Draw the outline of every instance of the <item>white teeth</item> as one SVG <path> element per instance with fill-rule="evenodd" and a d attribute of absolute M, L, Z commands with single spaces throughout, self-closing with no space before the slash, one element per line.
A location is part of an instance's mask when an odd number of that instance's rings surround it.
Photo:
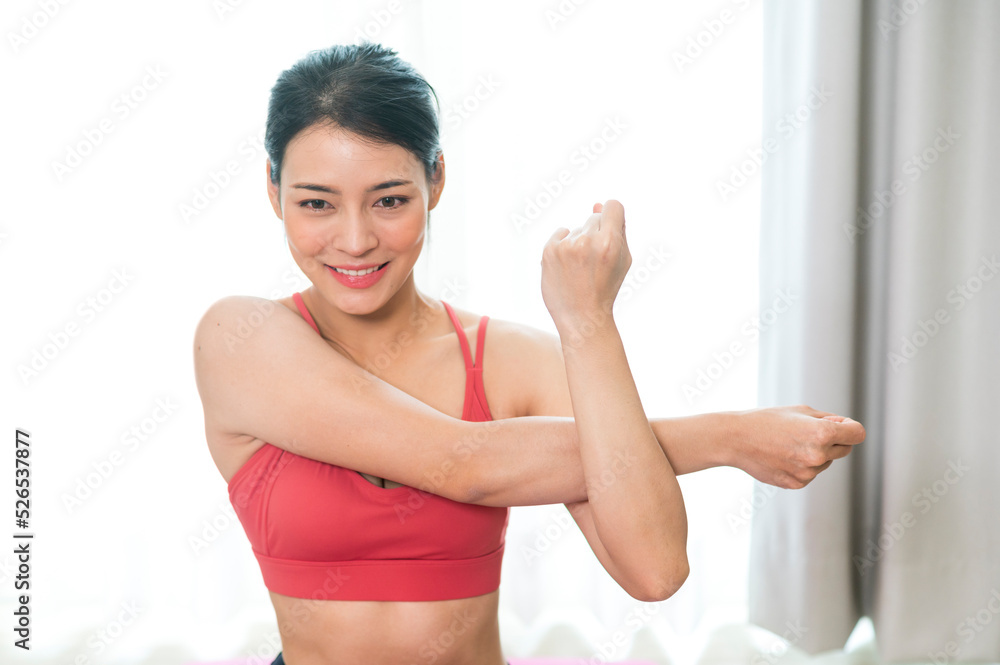
<path fill-rule="evenodd" d="M 372 267 L 365 270 L 357 271 L 359 270 L 344 270 L 330 266 L 339 273 L 353 276 L 364 275 L 372 273 L 378 270 L 381 266 L 377 265 Z"/>

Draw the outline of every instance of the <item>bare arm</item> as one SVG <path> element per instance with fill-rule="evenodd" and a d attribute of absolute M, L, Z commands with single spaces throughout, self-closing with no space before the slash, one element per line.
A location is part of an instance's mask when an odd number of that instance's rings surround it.
<path fill-rule="evenodd" d="M 518 351 L 504 359 L 507 368 L 519 359 L 523 385 L 531 386 L 523 412 L 532 415 L 576 415 L 582 471 L 588 487 L 588 500 L 565 503 L 602 565 L 629 594 L 641 600 L 661 600 L 673 594 L 687 577 L 686 517 L 676 475 L 722 465 L 740 466 L 761 480 L 787 487 L 801 487 L 864 438 L 864 428 L 858 423 L 804 406 L 701 415 L 646 421 L 609 305 L 619 286 L 609 265 L 626 258 L 623 211 L 615 201 L 610 218 L 594 216 L 582 231 L 557 230 L 543 254 L 543 295 L 559 331 L 559 339 L 522 326 Z M 602 244 L 597 221 L 613 227 L 620 220 L 621 237 Z M 568 307 L 562 300 L 574 300 Z"/>
<path fill-rule="evenodd" d="M 527 483 L 517 498 L 526 503 L 559 503 L 567 497 L 581 499 L 587 495 L 581 476 L 566 472 L 553 479 L 545 472 L 574 455 L 575 431 L 571 418 L 521 418 L 485 423 L 468 422 L 448 416 L 388 384 L 332 350 L 301 318 L 282 306 L 260 298 L 234 296 L 221 299 L 209 308 L 197 326 L 193 348 L 196 378 L 208 428 L 227 433 L 250 435 L 302 456 L 386 478 L 461 502 L 487 503 L 497 465 L 505 464 L 506 476 Z M 254 321 L 263 318 L 257 327 L 240 329 L 239 322 Z"/>
<path fill-rule="evenodd" d="M 686 551 L 687 519 L 683 498 L 672 467 L 644 415 L 617 330 L 611 320 L 604 329 L 596 330 L 577 346 L 565 344 L 567 384 L 580 438 L 581 460 L 588 489 L 588 500 L 566 504 L 600 561 L 616 581 L 633 597 L 650 602 L 666 599 L 678 590 L 688 575 L 689 566 Z"/>
<path fill-rule="evenodd" d="M 573 409 L 560 338 L 524 326 L 508 336 L 517 341 L 519 364 L 511 366 L 533 389 L 525 393 L 524 412 L 530 415 L 573 415 Z M 709 452 L 722 449 L 732 433 L 726 425 L 728 414 L 704 414 L 706 416 L 650 420 L 651 430 L 660 432 L 658 443 L 677 474 L 695 471 L 717 465 L 716 460 L 723 456 Z M 650 581 L 644 576 L 652 569 L 641 560 L 637 566 L 615 554 L 614 538 L 620 538 L 628 545 L 633 541 L 627 530 L 616 532 L 598 528 L 591 502 L 587 499 L 575 502 L 567 501 L 566 506 L 602 565 L 619 585 L 635 598 L 650 601 L 663 599 L 671 590 L 654 588 L 655 580 Z M 643 485 L 618 486 L 635 494 L 646 491 Z M 574 470 L 578 463 L 583 474 L 582 461 L 572 463 Z M 653 554 L 653 560 L 666 558 L 660 554 Z M 605 538 L 613 543 L 610 549 L 605 545 Z M 619 479 L 615 474 L 610 480 L 617 483 Z M 675 422 L 680 425 L 676 428 L 669 426 Z M 599 494 L 599 485 L 592 493 Z"/>
<path fill-rule="evenodd" d="M 376 475 L 463 502 L 494 506 L 538 505 L 581 501 L 587 498 L 576 426 L 569 409 L 560 409 L 557 398 L 547 402 L 545 383 L 534 379 L 536 413 L 567 417 L 535 417 L 526 406 L 521 412 L 530 416 L 483 423 L 461 421 L 431 408 L 352 363 L 325 344 L 300 316 L 264 298 L 231 296 L 212 304 L 199 322 L 193 344 L 195 374 L 208 428 L 236 435 L 252 435 L 300 455 Z M 652 419 L 651 427 L 677 475 L 723 464 L 738 466 L 762 481 L 786 487 L 803 487 L 822 467 L 815 462 L 842 456 L 865 436 L 860 422 L 836 428 L 818 417 L 833 415 L 802 406 Z M 511 349 L 534 369 L 537 377 L 555 377 L 565 385 L 565 369 L 558 338 L 520 325 L 522 333 Z M 262 323 L 254 327 L 238 325 L 256 319 L 264 312 Z"/>
<path fill-rule="evenodd" d="M 823 418 L 841 418 L 803 405 L 796 406 L 701 414 L 672 418 L 656 418 L 648 421 L 676 476 L 719 466 L 736 466 L 752 473 L 759 480 L 787 488 L 800 488 L 807 484 L 835 458 L 849 453 L 850 445 L 836 442 L 848 440 L 855 442 L 863 439 L 864 428 L 858 423 L 844 427 Z M 569 416 L 573 412 L 561 342 L 557 336 L 530 327 L 493 319 L 491 323 L 493 339 L 492 352 L 502 357 L 494 359 L 514 373 L 522 384 L 532 388 L 521 393 L 523 400 L 517 412 L 529 415 Z M 565 503 L 601 564 L 624 589 L 636 598 L 655 598 L 655 593 L 643 594 L 643 570 L 634 571 L 608 551 L 603 539 L 615 537 L 611 533 L 598 531 L 594 521 L 594 511 L 589 500 L 571 501 Z M 554 472 L 583 473 L 582 462 L 578 455 L 568 458 Z"/>
<path fill-rule="evenodd" d="M 595 205 L 593 215 L 578 230 L 557 229 L 544 248 L 542 262 L 542 294 L 559 334 L 571 404 L 578 433 L 581 462 L 588 490 L 587 523 L 593 540 L 600 540 L 605 566 L 628 593 L 643 600 L 663 600 L 679 589 L 689 573 L 686 550 L 687 520 L 683 499 L 676 476 L 645 415 L 612 313 L 612 305 L 631 261 L 625 238 L 624 208 L 616 201 L 608 201 L 605 206 Z"/>

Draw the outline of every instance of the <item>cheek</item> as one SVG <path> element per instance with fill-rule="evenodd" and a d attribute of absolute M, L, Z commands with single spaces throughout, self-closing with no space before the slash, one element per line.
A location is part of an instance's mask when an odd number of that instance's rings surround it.
<path fill-rule="evenodd" d="M 380 235 L 383 243 L 394 251 L 403 252 L 414 249 L 422 244 L 425 228 L 424 218 L 420 215 L 410 218 L 397 220 L 396 222 L 384 226 Z"/>
<path fill-rule="evenodd" d="M 309 232 L 299 225 L 292 223 L 285 223 L 285 233 L 289 243 L 301 256 L 306 257 L 312 256 L 321 253 L 324 248 L 324 239 L 318 234 Z"/>

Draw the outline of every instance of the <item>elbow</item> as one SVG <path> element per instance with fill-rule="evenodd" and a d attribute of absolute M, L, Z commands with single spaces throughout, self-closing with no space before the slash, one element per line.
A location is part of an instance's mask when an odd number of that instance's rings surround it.
<path fill-rule="evenodd" d="M 450 450 L 444 451 L 433 467 L 424 473 L 424 483 L 419 489 L 435 494 L 456 502 L 468 504 L 487 505 L 493 495 L 495 480 L 485 467 L 480 455 L 475 455 L 475 435 L 477 431 L 469 426 L 479 424 L 459 420 L 456 424 L 457 429 L 452 436 L 454 443 Z"/>
<path fill-rule="evenodd" d="M 440 472 L 428 474 L 426 482 L 418 489 L 435 494 L 456 502 L 467 504 L 488 505 L 491 497 L 491 492 L 483 483 L 484 479 L 474 470 L 464 464 L 460 465 L 449 461 L 443 465 Z"/>
<path fill-rule="evenodd" d="M 480 484 L 473 482 L 464 484 L 460 490 L 461 498 L 455 500 L 462 503 L 486 506 L 494 506 L 492 495 Z"/>
<path fill-rule="evenodd" d="M 639 583 L 626 588 L 627 593 L 634 598 L 643 602 L 657 602 L 665 600 L 674 595 L 682 586 L 690 572 L 687 558 L 685 556 L 672 562 L 670 566 L 654 575 L 649 575 Z"/>
<path fill-rule="evenodd" d="M 453 488 L 451 499 L 461 503 L 489 506 L 495 506 L 495 479 L 473 458 L 460 463 L 456 461 L 454 464 L 461 470 L 456 476 L 456 481 Z"/>

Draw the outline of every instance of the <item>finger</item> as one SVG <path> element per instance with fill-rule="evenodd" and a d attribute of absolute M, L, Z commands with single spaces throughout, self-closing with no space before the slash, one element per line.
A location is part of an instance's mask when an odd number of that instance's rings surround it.
<path fill-rule="evenodd" d="M 835 431 L 834 435 L 835 439 L 833 443 L 838 444 L 855 445 L 864 441 L 866 434 L 864 427 L 858 422 L 848 417 L 829 414 L 819 418 L 840 426 Z"/>
<path fill-rule="evenodd" d="M 589 217 L 582 227 L 579 228 L 580 233 L 594 233 L 600 230 L 600 226 L 602 217 L 602 213 L 596 212 Z"/>
<path fill-rule="evenodd" d="M 861 423 L 847 417 L 836 424 L 837 428 L 834 444 L 855 445 L 863 442 L 866 437 L 866 431 L 864 427 Z"/>
<path fill-rule="evenodd" d="M 811 467 L 817 474 L 825 470 L 832 464 L 833 460 L 832 459 L 817 467 Z"/>
<path fill-rule="evenodd" d="M 618 200 L 611 199 L 605 202 L 602 213 L 602 225 L 601 229 L 609 233 L 614 232 L 624 234 L 625 217 L 623 205 Z"/>
<path fill-rule="evenodd" d="M 557 227 L 552 234 L 546 243 L 546 245 L 552 245 L 556 244 L 567 236 L 571 232 L 565 227 Z"/>
<path fill-rule="evenodd" d="M 829 416 L 835 416 L 836 414 L 829 412 L 815 409 L 807 405 L 801 405 L 801 408 L 804 412 L 807 415 L 818 418 L 825 418 Z"/>
<path fill-rule="evenodd" d="M 598 202 L 594 204 L 593 208 L 593 212 L 595 213 L 599 213 L 602 211 L 603 205 Z"/>
<path fill-rule="evenodd" d="M 853 446 L 849 445 L 836 444 L 831 446 L 827 453 L 831 459 L 840 459 L 847 456 L 853 449 Z"/>

